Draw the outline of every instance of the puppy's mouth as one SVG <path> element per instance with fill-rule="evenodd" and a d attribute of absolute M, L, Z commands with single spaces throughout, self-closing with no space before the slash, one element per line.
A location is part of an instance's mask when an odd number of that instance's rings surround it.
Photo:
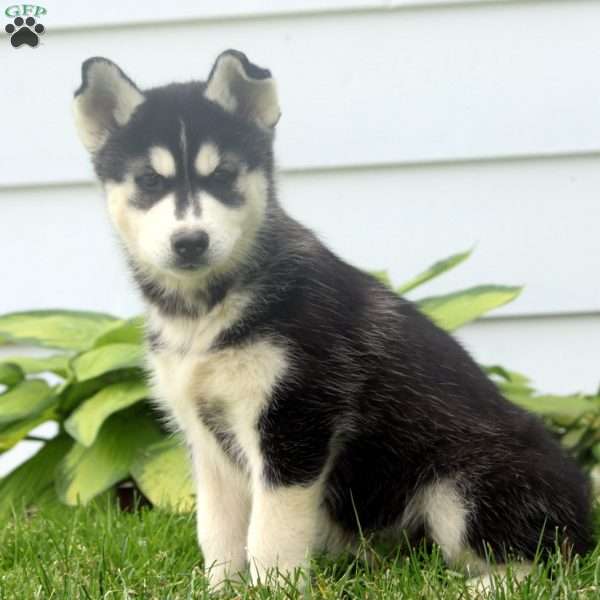
<path fill-rule="evenodd" d="M 192 259 L 178 259 L 173 262 L 172 267 L 174 270 L 179 271 L 190 273 L 206 269 L 209 265 L 208 259 L 205 255 L 201 257 Z"/>

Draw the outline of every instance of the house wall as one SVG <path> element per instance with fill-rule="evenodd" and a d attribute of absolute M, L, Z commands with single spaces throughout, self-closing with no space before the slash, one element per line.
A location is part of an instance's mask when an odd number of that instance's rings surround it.
<path fill-rule="evenodd" d="M 540 389 L 559 392 L 596 389 L 600 380 L 600 287 L 598 283 L 600 260 L 600 36 L 600 1 L 313 0 L 136 2 L 123 0 L 117 3 L 44 2 L 46 32 L 38 49 L 12 48 L 6 39 L 0 39 L 2 139 L 0 146 L 1 312 L 46 307 L 97 309 L 125 316 L 137 313 L 141 306 L 125 272 L 90 165 L 74 131 L 69 106 L 72 93 L 79 83 L 79 64 L 89 56 L 104 55 L 115 61 L 143 87 L 206 76 L 216 55 L 228 46 L 244 50 L 255 63 L 269 67 L 278 80 L 283 112 L 277 142 L 282 202 L 291 213 L 316 230 L 340 255 L 364 269 L 387 269 L 397 283 L 442 257 L 475 246 L 474 255 L 465 265 L 419 291 L 417 297 L 487 282 L 526 285 L 520 299 L 465 329 L 458 336 L 479 360 L 528 372 Z"/>

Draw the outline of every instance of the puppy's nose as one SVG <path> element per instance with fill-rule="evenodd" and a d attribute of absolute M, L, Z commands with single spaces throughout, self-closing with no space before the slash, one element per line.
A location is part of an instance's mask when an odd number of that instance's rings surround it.
<path fill-rule="evenodd" d="M 173 235 L 171 242 L 174 253 L 182 260 L 191 261 L 196 260 L 202 256 L 208 247 L 209 243 L 209 235 L 204 231 L 186 231 Z"/>

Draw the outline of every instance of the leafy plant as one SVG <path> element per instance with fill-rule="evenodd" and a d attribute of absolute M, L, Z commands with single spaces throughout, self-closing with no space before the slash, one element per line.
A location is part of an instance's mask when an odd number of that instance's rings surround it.
<path fill-rule="evenodd" d="M 142 318 L 123 320 L 107 314 L 58 310 L 14 313 L 0 316 L 0 344 L 24 344 L 55 350 L 45 357 L 15 356 L 0 363 L 0 453 L 8 450 L 23 440 L 31 439 L 30 432 L 43 422 L 56 421 L 60 432 L 53 440 L 46 440 L 39 451 L 0 482 L 0 518 L 8 513 L 15 501 L 28 506 L 59 501 L 68 505 L 85 503 L 123 481 L 132 480 L 153 504 L 177 511 L 192 510 L 194 499 L 187 456 L 179 439 L 165 432 L 149 403 L 150 394 L 142 364 Z M 583 463 L 592 469 L 600 461 L 600 398 L 596 396 L 543 396 L 535 393 L 526 377 L 494 365 L 486 369 L 510 400 L 544 416 L 551 427 Z M 522 288 L 493 285 L 483 285 L 416 301 L 421 310 L 444 329 L 453 330 L 516 298 Z M 467 251 L 439 261 L 398 288 L 399 293 L 406 294 L 466 260 L 472 252 Z M 391 287 L 386 273 L 375 274 Z"/>
<path fill-rule="evenodd" d="M 61 426 L 59 436 L 45 443 L 39 451 L 0 482 L 0 517 L 8 512 L 13 502 L 35 503 L 41 494 L 46 501 L 58 501 L 70 505 L 84 503 L 123 480 L 132 478 L 147 497 L 156 503 L 177 510 L 190 510 L 193 499 L 187 456 L 178 440 L 170 440 L 147 402 L 150 396 L 142 366 L 142 319 L 124 320 L 100 313 L 61 311 L 33 311 L 0 316 L 0 338 L 7 344 L 24 344 L 61 350 L 45 357 L 14 356 L 0 363 L 0 384 L 6 388 L 0 396 L 0 453 L 29 438 L 29 433 L 42 422 L 55 421 Z M 169 468 L 165 473 L 165 460 Z"/>

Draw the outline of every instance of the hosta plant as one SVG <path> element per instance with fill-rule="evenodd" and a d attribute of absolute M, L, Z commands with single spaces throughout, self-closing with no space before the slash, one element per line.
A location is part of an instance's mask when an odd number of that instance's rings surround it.
<path fill-rule="evenodd" d="M 45 502 L 61 502 L 68 505 L 83 503 L 125 481 L 132 481 L 151 503 L 172 510 L 188 511 L 192 508 L 194 499 L 188 459 L 180 439 L 162 427 L 160 415 L 153 410 L 143 367 L 143 323 L 140 317 L 126 320 L 102 313 L 51 310 L 14 313 L 0 316 L 0 344 L 15 346 L 15 355 L 0 361 L 0 452 L 7 451 L 23 440 L 40 439 L 30 433 L 43 422 L 54 421 L 59 424 L 59 434 L 51 440 L 44 440 L 39 451 L 0 482 L 0 519 L 9 514 L 13 505 L 33 506 Z M 571 396 L 563 397 L 537 395 L 525 377 L 494 365 L 487 370 L 510 400 L 543 415 L 550 425 L 582 462 L 591 467 L 600 459 L 600 401 L 598 397 Z M 453 330 L 516 298 L 521 288 L 493 285 L 482 285 L 444 295 L 416 300 L 420 309 L 444 329 Z M 396 289 L 401 294 L 411 296 L 414 289 L 463 262 L 471 253 L 465 252 L 438 262 Z M 34 346 L 49 350 L 44 357 L 19 356 L 16 349 L 21 345 Z M 385 283 L 391 285 L 385 273 L 376 273 Z"/>

